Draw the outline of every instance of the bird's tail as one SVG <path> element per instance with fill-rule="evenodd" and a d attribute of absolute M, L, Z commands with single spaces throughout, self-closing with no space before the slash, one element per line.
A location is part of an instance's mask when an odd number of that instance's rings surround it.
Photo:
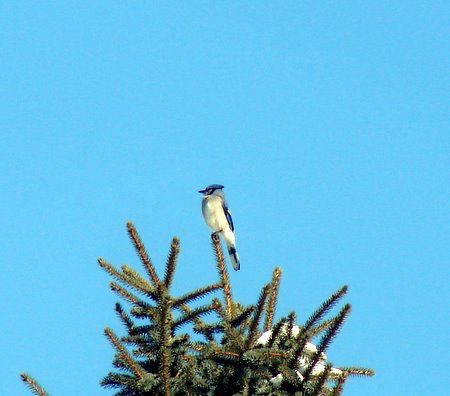
<path fill-rule="evenodd" d="M 236 271 L 240 269 L 240 260 L 237 252 L 235 247 L 233 246 L 229 246 L 228 244 L 228 251 L 231 261 L 233 267 Z"/>

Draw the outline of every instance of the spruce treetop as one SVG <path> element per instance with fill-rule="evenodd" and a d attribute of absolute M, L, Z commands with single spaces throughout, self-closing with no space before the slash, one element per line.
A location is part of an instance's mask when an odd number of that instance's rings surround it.
<path fill-rule="evenodd" d="M 125 329 L 124 336 L 117 336 L 108 326 L 104 331 L 115 352 L 113 363 L 114 369 L 101 380 L 102 387 L 116 389 L 116 396 L 172 396 L 197 395 L 226 396 L 275 395 L 329 396 L 342 394 L 345 381 L 351 376 L 371 376 L 375 373 L 371 369 L 356 367 L 336 367 L 328 359 L 326 353 L 331 343 L 341 329 L 351 310 L 350 304 L 344 304 L 336 315 L 330 317 L 330 312 L 348 291 L 347 286 L 343 286 L 323 302 L 311 315 L 304 324 L 299 324 L 293 311 L 275 322 L 275 315 L 282 270 L 276 267 L 269 282 L 263 286 L 254 305 L 244 305 L 234 300 L 220 240 L 216 234 L 212 234 L 212 244 L 218 275 L 218 282 L 198 287 L 180 296 L 171 293 L 181 242 L 174 237 L 171 243 L 163 275 L 157 272 L 134 225 L 129 221 L 127 230 L 146 274 L 145 276 L 125 264 L 119 269 L 100 258 L 97 263 L 113 278 L 109 286 L 124 302 L 115 304 L 115 310 Z M 21 374 L 21 378 L 35 395 L 44 396 L 49 395 L 36 381 L 26 374 Z"/>

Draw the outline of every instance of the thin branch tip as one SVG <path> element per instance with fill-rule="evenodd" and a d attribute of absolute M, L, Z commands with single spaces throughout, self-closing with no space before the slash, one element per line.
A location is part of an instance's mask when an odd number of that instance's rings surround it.
<path fill-rule="evenodd" d="M 25 383 L 25 384 L 35 395 L 40 396 L 48 396 L 48 394 L 46 390 L 41 386 L 37 383 L 37 381 L 26 373 L 20 373 L 21 380 Z"/>

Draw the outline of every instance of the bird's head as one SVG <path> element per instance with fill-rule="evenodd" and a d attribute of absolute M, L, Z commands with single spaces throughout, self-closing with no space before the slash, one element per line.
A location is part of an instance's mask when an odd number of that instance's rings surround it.
<path fill-rule="evenodd" d="M 210 195 L 217 191 L 221 191 L 224 187 L 224 186 L 217 184 L 213 184 L 208 186 L 203 190 L 199 190 L 198 192 L 203 194 L 205 196 Z"/>

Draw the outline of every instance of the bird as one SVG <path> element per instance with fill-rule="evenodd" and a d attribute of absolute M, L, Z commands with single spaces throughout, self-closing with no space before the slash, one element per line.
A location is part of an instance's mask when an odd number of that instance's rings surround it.
<path fill-rule="evenodd" d="M 212 234 L 221 235 L 226 243 L 231 262 L 233 267 L 236 271 L 240 269 L 240 260 L 236 248 L 234 226 L 230 210 L 229 210 L 223 191 L 224 186 L 219 184 L 211 184 L 204 189 L 197 191 L 203 194 L 202 201 L 202 211 L 206 224 L 210 227 L 213 232 Z"/>

